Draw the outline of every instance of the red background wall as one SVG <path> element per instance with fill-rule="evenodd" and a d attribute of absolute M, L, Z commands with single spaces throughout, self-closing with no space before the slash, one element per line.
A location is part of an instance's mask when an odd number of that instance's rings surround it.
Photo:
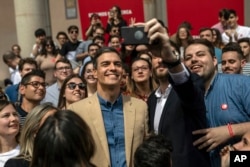
<path fill-rule="evenodd" d="M 167 6 L 167 10 L 168 18 L 167 18 L 170 34 L 174 34 L 177 29 L 179 24 L 184 21 L 189 21 L 193 27 L 192 34 L 197 35 L 200 28 L 208 26 L 209 27 L 218 22 L 218 13 L 220 9 L 225 8 L 231 8 L 236 10 L 239 17 L 239 24 L 244 24 L 244 0 L 166 0 Z M 78 0 L 80 17 L 83 35 L 89 25 L 89 17 L 91 13 L 97 13 L 102 14 L 101 19 L 104 25 L 106 26 L 107 20 L 107 13 L 112 6 L 117 4 L 122 9 L 130 13 L 122 16 L 128 21 L 130 17 L 135 17 L 137 22 L 144 21 L 143 0 L 125 0 L 121 1 L 115 0 Z"/>
<path fill-rule="evenodd" d="M 143 1 L 143 0 L 116 0 L 78 0 L 80 17 L 82 29 L 84 34 L 90 24 L 89 17 L 92 13 L 99 13 L 99 15 L 103 15 L 101 17 L 102 22 L 106 28 L 107 20 L 107 13 L 112 6 L 114 5 L 118 5 L 122 10 L 123 11 L 127 12 L 127 14 L 124 14 L 123 17 L 127 22 L 129 25 L 129 20 L 131 17 L 135 17 L 137 22 L 143 22 L 144 20 Z"/>
<path fill-rule="evenodd" d="M 179 24 L 184 21 L 188 21 L 192 24 L 193 28 L 192 33 L 194 35 L 198 34 L 199 29 L 203 27 L 210 27 L 216 23 L 218 22 L 218 13 L 220 9 L 225 8 L 230 8 L 236 10 L 237 14 L 239 17 L 239 24 L 243 24 L 244 22 L 244 1 L 242 0 L 166 0 L 167 4 L 168 23 L 170 32 L 171 34 L 175 32 L 177 29 Z"/>

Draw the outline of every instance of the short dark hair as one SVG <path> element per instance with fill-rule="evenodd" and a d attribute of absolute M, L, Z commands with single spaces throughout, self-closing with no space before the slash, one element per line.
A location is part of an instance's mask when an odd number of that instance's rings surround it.
<path fill-rule="evenodd" d="M 34 70 L 32 70 L 32 71 L 24 75 L 22 79 L 20 84 L 23 85 L 27 84 L 31 79 L 32 77 L 37 76 L 43 78 L 45 81 L 45 74 L 42 70 L 38 69 Z"/>
<path fill-rule="evenodd" d="M 245 38 L 238 39 L 237 43 L 239 44 L 243 42 L 249 43 L 247 44 L 250 45 L 250 38 L 248 37 L 243 37 Z"/>
<path fill-rule="evenodd" d="M 57 38 L 58 40 L 60 35 L 64 35 L 67 40 L 68 38 L 67 34 L 63 31 L 59 31 L 56 36 L 56 40 Z"/>
<path fill-rule="evenodd" d="M 94 58 L 93 59 L 93 65 L 96 70 L 97 68 L 98 61 L 97 63 L 97 61 L 100 56 L 104 53 L 115 53 L 120 57 L 121 61 L 122 61 L 120 53 L 115 49 L 111 47 L 103 47 L 99 49 L 96 54 Z"/>
<path fill-rule="evenodd" d="M 209 49 L 208 50 L 212 57 L 215 57 L 215 52 L 214 47 L 212 43 L 206 39 L 194 39 L 190 41 L 187 47 L 185 47 L 184 52 L 184 58 L 185 56 L 186 48 L 190 46 L 191 45 L 200 44 L 205 46 Z"/>
<path fill-rule="evenodd" d="M 33 157 L 31 163 L 32 167 L 50 167 L 73 166 L 83 166 L 95 167 L 89 160 L 93 157 L 95 150 L 95 144 L 89 127 L 85 121 L 77 114 L 70 110 L 59 110 L 52 115 L 47 118 L 44 123 L 39 130 L 35 138 L 34 142 Z"/>
<path fill-rule="evenodd" d="M 222 50 L 222 54 L 226 52 L 232 51 L 237 52 L 240 59 L 241 59 L 245 58 L 242 56 L 244 55 L 242 50 L 241 49 L 240 45 L 238 43 L 234 42 L 230 42 L 226 45 L 225 46 Z"/>
<path fill-rule="evenodd" d="M 68 30 L 68 33 L 70 33 L 70 31 L 74 29 L 78 31 L 80 29 L 75 25 L 70 25 L 67 30 Z"/>
<path fill-rule="evenodd" d="M 21 59 L 19 63 L 19 71 L 22 71 L 25 64 L 28 64 L 35 65 L 35 68 L 38 69 L 38 65 L 36 61 L 34 60 L 36 59 L 30 58 L 29 57 L 27 58 Z"/>
<path fill-rule="evenodd" d="M 233 9 L 230 9 L 228 10 L 229 14 L 229 18 L 231 14 L 234 14 L 232 15 L 237 16 L 237 12 Z"/>
<path fill-rule="evenodd" d="M 44 29 L 41 28 L 37 29 L 34 33 L 35 37 L 46 36 L 46 33 Z"/>
<path fill-rule="evenodd" d="M 13 60 L 18 57 L 13 53 L 15 52 L 9 51 L 8 51 L 4 53 L 2 57 L 3 59 L 3 61 L 6 65 L 8 62 L 8 60 Z"/>
<path fill-rule="evenodd" d="M 94 43 L 90 43 L 92 44 L 89 44 L 88 48 L 88 52 L 91 46 L 96 46 L 100 49 L 101 48 L 98 44 Z"/>
<path fill-rule="evenodd" d="M 101 41 L 105 42 L 105 38 L 102 36 L 97 35 L 97 36 L 94 37 L 92 41 L 93 41 L 94 44 L 96 40 L 103 40 Z"/>
<path fill-rule="evenodd" d="M 230 15 L 229 10 L 225 8 L 224 8 L 220 10 L 219 13 L 219 17 L 222 18 L 222 17 L 226 20 L 228 20 Z"/>
<path fill-rule="evenodd" d="M 134 166 L 137 167 L 171 167 L 171 153 L 173 149 L 171 142 L 164 136 L 162 135 L 153 135 L 150 137 L 141 144 L 137 149 L 134 156 Z"/>
<path fill-rule="evenodd" d="M 209 30 L 211 33 L 212 36 L 213 34 L 212 28 L 208 27 L 202 27 L 201 29 L 200 27 L 199 34 L 205 31 Z"/>
<path fill-rule="evenodd" d="M 56 69 L 58 63 L 62 63 L 67 64 L 72 68 L 72 66 L 70 62 L 67 58 L 60 58 L 62 59 L 58 59 L 55 64 L 54 69 Z"/>

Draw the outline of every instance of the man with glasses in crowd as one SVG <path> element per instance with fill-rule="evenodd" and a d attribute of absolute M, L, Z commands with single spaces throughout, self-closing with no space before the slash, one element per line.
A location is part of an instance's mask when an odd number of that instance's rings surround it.
<path fill-rule="evenodd" d="M 24 75 L 22 79 L 19 87 L 19 91 L 22 97 L 22 101 L 20 105 L 17 106 L 17 110 L 20 116 L 20 122 L 21 126 L 23 125 L 27 115 L 33 108 L 40 104 L 41 101 L 44 97 L 46 93 L 46 89 L 45 74 L 43 71 L 39 70 L 34 70 Z"/>
<path fill-rule="evenodd" d="M 67 59 L 60 59 L 55 63 L 55 67 L 54 76 L 57 80 L 54 84 L 46 88 L 46 92 L 47 92 L 44 99 L 43 99 L 42 103 L 46 102 L 50 102 L 54 105 L 53 106 L 57 107 L 59 98 L 60 90 L 62 84 L 65 79 L 70 75 L 71 75 L 73 71 L 72 68 L 70 61 Z"/>
<path fill-rule="evenodd" d="M 21 77 L 22 77 L 26 74 L 38 68 L 37 62 L 32 58 L 23 58 L 25 59 L 21 59 L 18 65 L 19 67 L 19 72 Z M 5 91 L 5 92 L 9 98 L 10 101 L 14 103 L 20 103 L 21 101 L 21 97 L 19 91 L 18 91 L 20 83 L 13 85 L 6 88 Z"/>

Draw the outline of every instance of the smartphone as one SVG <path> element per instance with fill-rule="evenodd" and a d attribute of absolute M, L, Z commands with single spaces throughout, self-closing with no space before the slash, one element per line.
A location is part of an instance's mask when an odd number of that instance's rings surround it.
<path fill-rule="evenodd" d="M 147 37 L 147 33 L 144 32 L 144 27 L 121 27 L 121 36 L 124 44 L 127 45 L 133 45 L 144 44 L 148 44 L 149 42 L 149 38 Z"/>

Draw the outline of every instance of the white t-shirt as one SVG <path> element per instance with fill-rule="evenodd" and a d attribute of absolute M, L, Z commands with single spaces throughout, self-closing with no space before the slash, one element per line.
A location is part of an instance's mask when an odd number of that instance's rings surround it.
<path fill-rule="evenodd" d="M 0 167 L 3 167 L 7 160 L 18 155 L 19 155 L 20 150 L 20 146 L 18 145 L 16 148 L 10 151 L 4 153 L 0 153 Z"/>
<path fill-rule="evenodd" d="M 238 35 L 238 39 L 244 38 L 245 37 L 249 37 L 250 39 L 250 27 L 242 26 L 238 25 L 236 29 L 236 31 Z M 222 39 L 224 44 L 230 43 L 229 42 L 229 38 L 226 34 L 225 31 L 222 35 Z M 234 35 L 232 35 L 232 42 L 238 42 L 234 39 Z"/>
<path fill-rule="evenodd" d="M 10 79 L 13 83 L 13 85 L 18 84 L 21 80 L 21 74 L 20 76 L 18 65 L 17 68 L 15 70 L 9 67 Z"/>

